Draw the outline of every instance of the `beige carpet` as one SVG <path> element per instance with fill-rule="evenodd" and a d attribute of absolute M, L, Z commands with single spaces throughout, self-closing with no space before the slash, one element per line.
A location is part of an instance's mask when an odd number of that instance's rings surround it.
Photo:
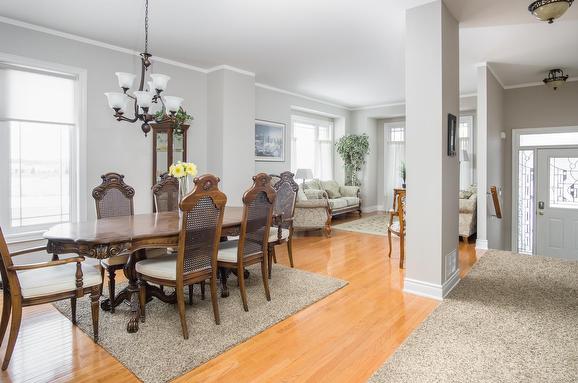
<path fill-rule="evenodd" d="M 480 259 L 469 274 L 434 312 L 405 342 L 385 365 L 371 378 L 370 382 L 423 382 L 578 382 L 578 262 L 573 262 L 535 256 L 522 256 L 506 252 L 490 251 Z"/>
<path fill-rule="evenodd" d="M 251 276 L 247 281 L 249 311 L 244 313 L 235 276 L 229 279 L 230 296 L 226 298 L 218 298 L 222 324 L 215 325 L 208 287 L 206 301 L 201 300 L 198 285 L 195 286 L 194 306 L 187 305 L 187 314 L 189 333 L 189 340 L 183 340 L 179 318 L 176 306 L 163 303 L 155 299 L 147 305 L 147 314 L 146 323 L 141 323 L 139 333 L 129 335 L 126 331 L 126 324 L 129 317 L 129 305 L 121 304 L 113 314 L 100 311 L 100 345 L 104 348 L 144 382 L 166 382 L 196 367 L 237 344 L 243 342 L 284 319 L 345 286 L 347 282 L 341 280 L 286 267 L 275 265 L 270 285 L 272 300 L 267 302 L 264 294 L 259 265 L 249 268 Z M 92 331 L 89 302 L 87 298 L 78 301 L 77 317 L 80 328 L 88 334 L 92 335 Z M 70 303 L 66 301 L 54 304 L 65 316 L 70 317 Z M 126 285 L 119 285 L 119 290 Z"/>
<path fill-rule="evenodd" d="M 387 236 L 387 226 L 389 221 L 389 217 L 385 215 L 373 215 L 375 216 L 366 217 L 344 223 L 331 226 L 334 229 L 376 235 Z"/>

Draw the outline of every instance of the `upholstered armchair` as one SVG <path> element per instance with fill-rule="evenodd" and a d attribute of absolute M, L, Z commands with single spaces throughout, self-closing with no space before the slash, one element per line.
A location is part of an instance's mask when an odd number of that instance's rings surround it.
<path fill-rule="evenodd" d="M 298 198 L 295 206 L 295 210 L 293 222 L 293 227 L 295 231 L 323 230 L 326 236 L 330 236 L 331 232 L 331 210 L 329 204 L 328 199 L 324 198 L 316 198 L 311 200 Z M 303 193 L 302 197 L 306 195 Z M 300 188 L 300 194 L 302 191 Z"/>

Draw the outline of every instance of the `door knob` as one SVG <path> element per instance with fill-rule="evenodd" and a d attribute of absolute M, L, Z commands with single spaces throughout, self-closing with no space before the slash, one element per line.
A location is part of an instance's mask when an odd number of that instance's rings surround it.
<path fill-rule="evenodd" d="M 544 201 L 539 201 L 538 204 L 538 209 L 543 210 L 545 206 Z"/>

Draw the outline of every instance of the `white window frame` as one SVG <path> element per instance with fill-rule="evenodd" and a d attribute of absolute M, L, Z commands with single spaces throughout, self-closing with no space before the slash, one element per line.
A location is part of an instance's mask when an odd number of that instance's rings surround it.
<path fill-rule="evenodd" d="M 471 151 L 470 152 L 471 155 L 470 160 L 470 172 L 471 180 L 472 184 L 477 186 L 477 154 L 476 149 L 477 141 L 476 143 L 477 127 L 477 117 L 475 111 L 465 111 L 460 113 L 458 119 L 458 127 L 459 125 L 459 119 L 462 117 L 472 117 L 472 127 L 469 138 Z M 459 152 L 458 155 L 462 155 Z"/>
<path fill-rule="evenodd" d="M 334 148 L 335 146 L 335 123 L 334 119 L 324 118 L 317 119 L 303 116 L 298 114 L 291 115 L 291 126 L 290 130 L 291 148 L 290 157 L 291 155 L 291 168 L 293 168 L 293 164 L 295 143 L 296 139 L 294 135 L 294 126 L 295 122 L 300 122 L 310 123 L 316 125 L 316 126 L 320 124 L 320 122 L 325 122 L 327 119 L 330 125 L 331 135 L 331 141 L 330 139 L 331 147 Z M 331 180 L 335 179 L 335 150 L 333 149 L 331 157 Z M 316 140 L 319 140 L 319 131 L 320 130 L 316 129 Z"/>
<path fill-rule="evenodd" d="M 518 252 L 518 217 L 517 213 L 518 209 L 518 190 L 517 186 L 519 181 L 518 173 L 519 163 L 519 150 L 534 150 L 534 169 L 537 169 L 537 149 L 557 149 L 576 148 L 576 145 L 555 145 L 533 146 L 520 146 L 520 136 L 530 134 L 559 133 L 578 132 L 578 126 L 570 126 L 568 127 L 536 128 L 512 129 L 512 170 L 511 197 L 512 204 L 511 217 L 511 248 L 514 253 Z M 536 224 L 534 227 L 532 252 L 536 255 L 536 239 L 537 241 Z M 537 192 L 537 180 L 534 176 L 534 191 Z"/>
<path fill-rule="evenodd" d="M 29 67 L 71 75 L 75 78 L 75 99 L 76 103 L 75 114 L 75 128 L 72 132 L 70 142 L 71 165 L 70 178 L 70 183 L 73 187 L 70 194 L 71 202 L 70 221 L 85 221 L 87 216 L 87 179 L 86 175 L 87 167 L 86 149 L 87 145 L 86 135 L 87 125 L 87 73 L 86 69 L 28 58 L 0 52 L 0 61 L 12 65 Z M 33 240 L 42 239 L 42 235 L 52 224 L 43 225 L 25 226 L 22 230 L 18 229 L 4 234 L 7 242 L 12 243 L 27 242 Z M 0 223 L 3 227 L 8 224 L 10 203 L 1 205 L 0 210 Z M 10 199 L 10 182 L 2 182 L 0 186 L 0 199 Z M 0 160 L 5 164 L 9 163 L 9 153 L 4 153 Z M 0 176 L 5 180 L 10 179 L 9 174 L 3 174 L 5 168 L 0 168 Z"/>

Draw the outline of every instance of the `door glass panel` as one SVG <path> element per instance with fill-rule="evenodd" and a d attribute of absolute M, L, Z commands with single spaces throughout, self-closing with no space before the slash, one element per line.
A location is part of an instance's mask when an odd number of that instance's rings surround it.
<path fill-rule="evenodd" d="M 173 163 L 177 163 L 178 161 L 182 161 L 184 160 L 184 156 L 183 135 L 181 134 L 173 134 Z"/>
<path fill-rule="evenodd" d="M 519 152 L 518 203 L 518 252 L 526 254 L 533 254 L 534 212 L 534 150 L 522 150 Z"/>
<path fill-rule="evenodd" d="M 578 209 L 578 158 L 574 157 L 552 157 L 550 160 L 550 207 L 555 208 Z"/>
<path fill-rule="evenodd" d="M 169 164 L 168 163 L 168 134 L 164 132 L 157 132 L 156 135 L 156 152 L 157 150 L 156 157 L 157 158 L 155 174 L 157 180 L 163 173 L 167 172 Z"/>

